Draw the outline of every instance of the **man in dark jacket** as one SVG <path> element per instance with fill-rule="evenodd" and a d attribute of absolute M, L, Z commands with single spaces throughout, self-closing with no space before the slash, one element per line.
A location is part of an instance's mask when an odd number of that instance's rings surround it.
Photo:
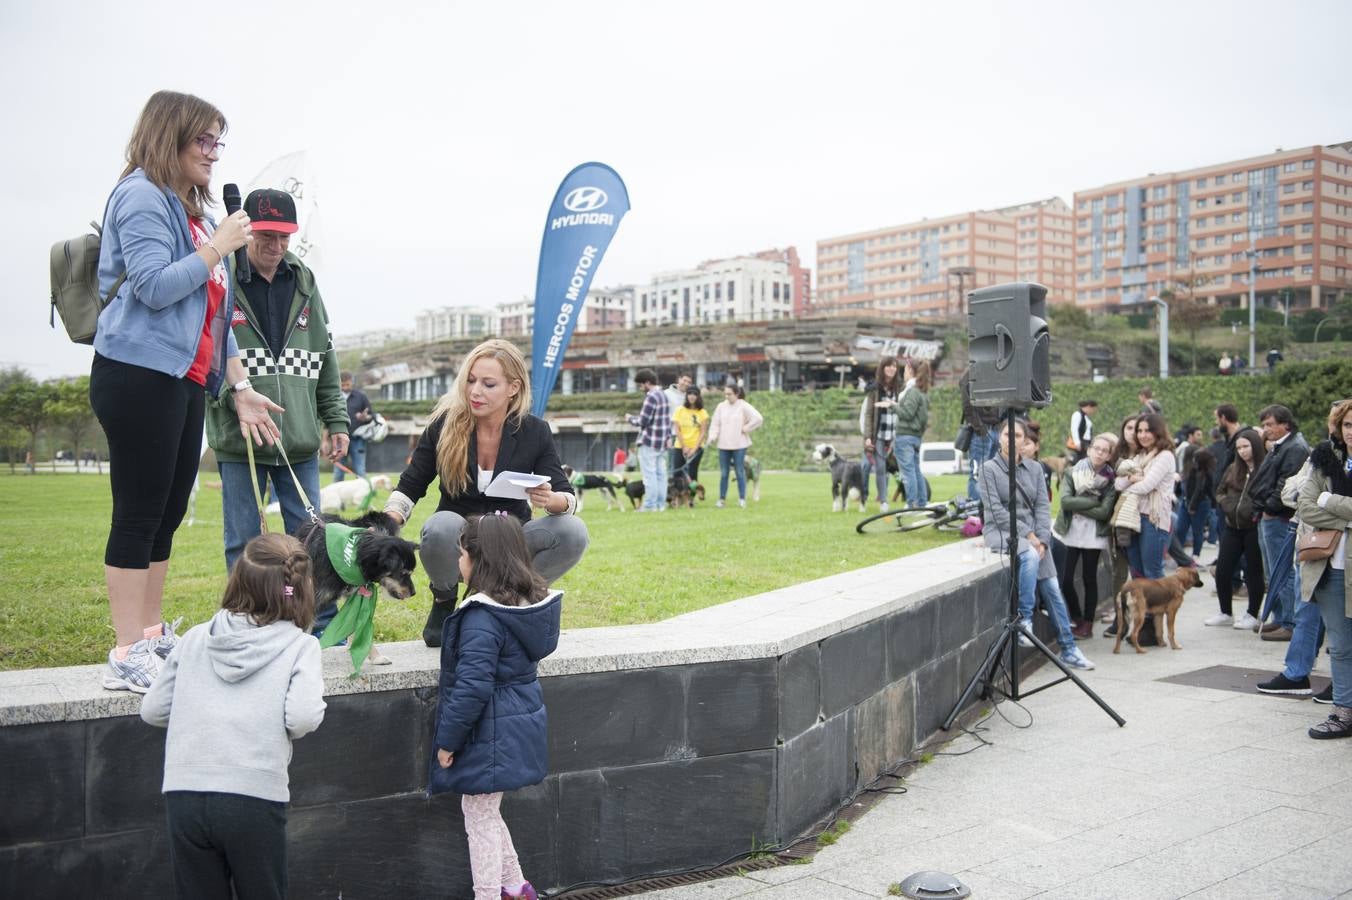
<path fill-rule="evenodd" d="M 351 429 L 356 429 L 370 422 L 374 416 L 368 397 L 364 392 L 355 387 L 351 372 L 342 372 L 340 384 L 342 395 L 344 399 Z M 359 437 L 351 436 L 346 454 L 338 460 L 350 469 L 359 477 L 366 476 L 366 439 Z M 342 469 L 335 467 L 333 481 L 342 481 L 346 473 Z"/>
<path fill-rule="evenodd" d="M 1296 526 L 1292 519 L 1295 511 L 1282 503 L 1281 494 L 1287 480 L 1299 471 L 1309 456 L 1310 448 L 1298 431 L 1291 411 L 1283 405 L 1270 405 L 1259 413 L 1260 427 L 1271 448 L 1252 478 L 1249 489 L 1255 512 L 1260 513 L 1259 536 L 1263 554 L 1264 573 L 1268 584 L 1269 606 L 1279 627 L 1262 633 L 1263 640 L 1289 641 L 1294 627 L 1295 609 L 1293 566 Z"/>

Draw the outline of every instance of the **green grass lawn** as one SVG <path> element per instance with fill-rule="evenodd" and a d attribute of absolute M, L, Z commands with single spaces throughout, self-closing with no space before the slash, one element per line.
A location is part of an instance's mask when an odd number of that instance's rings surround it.
<path fill-rule="evenodd" d="M 928 529 L 907 534 L 857 535 L 853 529 L 861 514 L 830 512 L 829 475 L 822 473 L 765 473 L 761 501 L 746 508 L 714 509 L 713 497 L 694 510 L 669 510 L 660 514 L 608 511 L 599 495 L 590 491 L 583 516 L 591 533 L 591 547 L 579 565 L 555 586 L 565 590 L 564 628 L 652 622 L 711 605 L 907 555 L 957 538 Z M 0 670 L 102 662 L 112 641 L 102 563 L 111 505 L 108 480 L 99 475 L 49 474 L 6 476 L 0 474 L 0 562 L 9 582 L 0 609 Z M 206 620 L 216 608 L 225 582 L 219 480 L 204 473 L 194 522 L 177 533 L 166 596 L 166 619 L 183 616 L 188 625 Z M 420 594 L 406 603 L 383 597 L 375 617 L 378 642 L 418 639 L 430 600 L 425 575 L 416 579 Z M 965 490 L 965 476 L 930 478 L 937 500 Z M 420 501 L 406 534 L 413 535 L 435 508 L 434 495 Z M 716 489 L 716 470 L 704 483 Z M 281 530 L 280 517 L 274 516 L 270 527 Z"/>

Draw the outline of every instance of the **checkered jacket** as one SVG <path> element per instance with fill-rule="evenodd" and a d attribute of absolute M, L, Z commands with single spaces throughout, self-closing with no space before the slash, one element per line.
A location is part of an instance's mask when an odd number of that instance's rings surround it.
<path fill-rule="evenodd" d="M 640 428 L 639 445 L 657 449 L 666 449 L 671 445 L 672 430 L 671 407 L 665 394 L 661 389 L 653 388 L 647 392 L 641 411 L 637 416 L 628 416 L 629 422 Z"/>
<path fill-rule="evenodd" d="M 274 357 L 263 335 L 259 319 L 238 283 L 233 286 L 236 306 L 232 329 L 240 350 L 240 360 L 254 388 L 284 408 L 285 412 L 272 414 L 280 429 L 286 456 L 293 464 L 313 456 L 320 446 L 323 426 L 331 433 L 349 433 L 349 424 L 345 401 L 341 393 L 339 364 L 329 329 L 329 320 L 312 272 L 294 254 L 286 253 L 285 260 L 296 272 L 296 289 L 289 314 L 285 348 L 279 359 Z M 208 441 L 219 461 L 247 462 L 247 452 L 234 409 L 233 396 L 227 384 L 217 398 L 209 400 L 207 414 Z M 255 447 L 255 459 L 259 464 L 282 465 L 282 457 L 273 447 Z"/>

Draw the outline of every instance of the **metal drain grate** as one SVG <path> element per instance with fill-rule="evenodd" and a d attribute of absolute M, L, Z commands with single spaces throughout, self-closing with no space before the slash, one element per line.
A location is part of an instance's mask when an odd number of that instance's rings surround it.
<path fill-rule="evenodd" d="M 1256 683 L 1270 679 L 1276 673 L 1272 670 L 1256 670 L 1239 667 L 1218 665 L 1157 679 L 1163 682 L 1230 691 L 1248 694 L 1256 694 Z M 1319 676 L 1311 676 L 1311 686 L 1314 693 L 1322 690 L 1328 680 Z"/>

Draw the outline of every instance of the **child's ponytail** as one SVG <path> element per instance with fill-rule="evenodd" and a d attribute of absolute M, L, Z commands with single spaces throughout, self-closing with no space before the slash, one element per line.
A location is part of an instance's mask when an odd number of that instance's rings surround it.
<path fill-rule="evenodd" d="M 300 629 L 308 631 L 314 622 L 315 606 L 311 560 L 299 541 L 289 535 L 267 534 L 253 538 L 246 546 L 231 572 L 222 602 L 222 608 L 232 612 L 246 614 L 260 627 L 278 621 L 291 621 Z"/>

